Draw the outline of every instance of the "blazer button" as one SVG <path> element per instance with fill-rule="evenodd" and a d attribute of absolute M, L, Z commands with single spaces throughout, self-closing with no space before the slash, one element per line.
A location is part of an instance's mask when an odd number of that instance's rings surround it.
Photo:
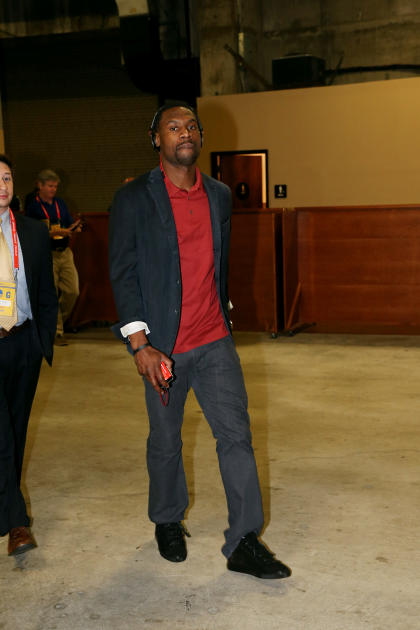
<path fill-rule="evenodd" d="M 177 314 L 178 312 L 177 308 L 176 310 L 175 308 L 174 313 Z"/>

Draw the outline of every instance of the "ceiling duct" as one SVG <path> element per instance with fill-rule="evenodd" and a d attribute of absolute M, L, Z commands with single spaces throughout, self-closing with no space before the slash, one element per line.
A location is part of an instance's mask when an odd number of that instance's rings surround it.
<path fill-rule="evenodd" d="M 181 99 L 193 103 L 200 92 L 200 67 L 199 58 L 191 55 L 189 0 L 173 0 L 165 6 L 165 3 L 152 3 L 145 0 L 117 0 L 120 17 L 121 49 L 125 66 L 131 79 L 139 90 L 158 94 L 161 101 L 168 99 Z M 178 33 L 178 40 L 174 42 L 173 33 Z"/>

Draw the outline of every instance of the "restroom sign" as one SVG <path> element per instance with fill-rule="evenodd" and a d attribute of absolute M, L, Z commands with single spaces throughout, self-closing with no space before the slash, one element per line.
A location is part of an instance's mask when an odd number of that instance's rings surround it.
<path fill-rule="evenodd" d="M 275 185 L 274 188 L 274 194 L 275 198 L 286 198 L 287 196 L 287 185 L 283 184 L 284 185 Z"/>

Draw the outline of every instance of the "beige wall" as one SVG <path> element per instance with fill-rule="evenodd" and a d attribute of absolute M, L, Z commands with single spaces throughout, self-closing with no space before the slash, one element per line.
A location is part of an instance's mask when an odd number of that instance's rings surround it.
<path fill-rule="evenodd" d="M 397 204 L 420 203 L 420 77 L 358 84 L 207 97 L 198 99 L 198 110 L 205 130 L 204 143 L 199 165 L 205 172 L 210 173 L 210 152 L 222 150 L 250 150 L 269 149 L 269 203 L 271 207 L 312 205 L 375 204 Z M 274 184 L 288 184 L 288 197 L 284 200 L 274 200 Z"/>

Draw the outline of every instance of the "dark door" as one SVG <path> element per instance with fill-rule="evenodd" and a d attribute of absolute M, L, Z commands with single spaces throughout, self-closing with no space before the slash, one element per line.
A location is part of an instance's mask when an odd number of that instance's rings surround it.
<path fill-rule="evenodd" d="M 248 152 L 212 152 L 212 176 L 228 185 L 232 191 L 233 208 L 262 208 L 267 206 L 267 151 L 250 151 Z"/>

